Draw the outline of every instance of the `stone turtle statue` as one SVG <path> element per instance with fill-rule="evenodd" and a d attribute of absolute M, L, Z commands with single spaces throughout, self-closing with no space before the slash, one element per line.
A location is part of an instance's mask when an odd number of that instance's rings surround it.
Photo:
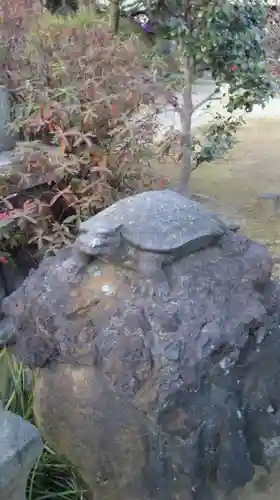
<path fill-rule="evenodd" d="M 123 199 L 82 223 L 80 227 L 80 231 L 74 247 L 86 255 L 110 259 L 126 267 L 135 269 L 147 278 L 152 280 L 161 295 L 168 295 L 170 291 L 167 274 L 165 272 L 165 266 L 175 260 L 211 245 L 230 229 L 207 210 L 201 211 L 201 205 L 170 190 L 150 191 Z"/>
<path fill-rule="evenodd" d="M 59 454 L 64 455 L 77 467 L 89 488 L 92 499 L 113 500 L 210 500 L 218 498 L 221 491 L 226 498 L 252 479 L 255 465 L 269 467 L 274 443 L 280 435 L 280 349 L 279 345 L 280 305 L 279 284 L 271 279 L 272 261 L 268 251 L 262 245 L 228 229 L 211 214 L 211 231 L 208 224 L 210 213 L 202 207 L 167 190 L 124 200 L 120 206 L 134 206 L 135 199 L 165 199 L 148 211 L 139 201 L 140 212 L 132 217 L 127 207 L 117 219 L 109 215 L 105 228 L 110 227 L 109 240 L 116 237 L 117 245 L 100 245 L 99 231 L 104 228 L 104 212 L 93 218 L 96 233 L 80 233 L 78 242 L 84 235 L 87 254 L 93 248 L 93 259 L 80 260 L 81 246 L 65 248 L 52 257 L 45 258 L 38 269 L 32 271 L 22 285 L 3 301 L 4 320 L 0 324 L 0 343 L 8 343 L 10 330 L 13 342 L 9 347 L 16 357 L 35 372 L 34 407 L 37 423 L 48 442 Z M 172 293 L 162 298 L 153 293 L 142 293 L 147 283 L 153 289 L 154 277 L 137 271 L 138 259 L 133 269 L 124 265 L 128 254 L 114 250 L 125 245 L 135 248 L 123 235 L 128 233 L 127 222 L 133 220 L 139 230 L 134 237 L 143 246 L 146 227 L 154 227 L 149 240 L 155 245 L 156 235 L 166 235 L 160 246 L 148 246 L 149 252 L 166 256 L 173 235 L 181 235 L 182 253 L 163 266 Z M 180 206 L 179 216 L 174 216 L 173 207 Z M 97 238 L 94 243 L 87 246 L 90 238 Z"/>

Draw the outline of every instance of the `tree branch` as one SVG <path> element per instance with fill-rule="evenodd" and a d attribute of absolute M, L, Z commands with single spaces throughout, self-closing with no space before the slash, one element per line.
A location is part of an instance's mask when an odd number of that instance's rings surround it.
<path fill-rule="evenodd" d="M 208 101 L 210 101 L 214 95 L 219 91 L 216 90 L 214 91 L 210 94 L 210 95 L 205 98 L 195 106 L 193 106 L 193 113 L 202 106 Z"/>

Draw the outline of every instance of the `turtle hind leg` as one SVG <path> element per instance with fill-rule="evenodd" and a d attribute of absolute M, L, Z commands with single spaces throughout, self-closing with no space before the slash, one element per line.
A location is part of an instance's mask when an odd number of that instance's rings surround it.
<path fill-rule="evenodd" d="M 156 295 L 163 298 L 169 296 L 171 291 L 171 287 L 168 280 L 167 276 L 163 268 L 164 257 L 159 254 L 148 252 L 140 251 L 138 258 L 137 267 L 140 273 L 147 278 L 151 280 L 155 290 Z"/>

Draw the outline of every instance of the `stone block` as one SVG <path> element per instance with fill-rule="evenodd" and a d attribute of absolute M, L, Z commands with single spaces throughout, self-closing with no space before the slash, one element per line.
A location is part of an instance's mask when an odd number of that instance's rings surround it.
<path fill-rule="evenodd" d="M 258 205 L 260 210 L 265 213 L 267 217 L 272 217 L 279 216 L 280 212 L 280 193 L 264 193 L 258 197 Z"/>
<path fill-rule="evenodd" d="M 38 431 L 34 426 L 19 416 L 7 411 L 0 407 L 0 500 L 26 500 L 25 492 L 28 476 L 36 460 L 43 449 L 43 444 Z"/>
<path fill-rule="evenodd" d="M 0 153 L 4 151 L 8 151 L 14 148 L 16 143 L 16 139 L 14 135 L 9 132 L 7 128 L 8 125 L 11 120 L 11 105 L 10 100 L 9 93 L 6 87 L 0 84 Z"/>

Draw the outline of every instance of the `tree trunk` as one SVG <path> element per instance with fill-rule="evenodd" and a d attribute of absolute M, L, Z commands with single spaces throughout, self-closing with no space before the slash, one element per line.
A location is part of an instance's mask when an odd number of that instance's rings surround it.
<path fill-rule="evenodd" d="M 192 98 L 193 76 L 193 66 L 191 58 L 187 57 L 185 67 L 185 84 L 183 96 L 183 107 L 181 115 L 182 143 L 182 173 L 181 177 L 180 190 L 182 194 L 189 195 L 189 181 L 192 168 L 192 134 L 191 129 L 192 121 L 193 105 Z"/>
<path fill-rule="evenodd" d="M 119 29 L 120 15 L 120 0 L 113 0 L 111 1 L 110 14 L 110 27 L 113 31 L 116 35 L 117 34 Z"/>

